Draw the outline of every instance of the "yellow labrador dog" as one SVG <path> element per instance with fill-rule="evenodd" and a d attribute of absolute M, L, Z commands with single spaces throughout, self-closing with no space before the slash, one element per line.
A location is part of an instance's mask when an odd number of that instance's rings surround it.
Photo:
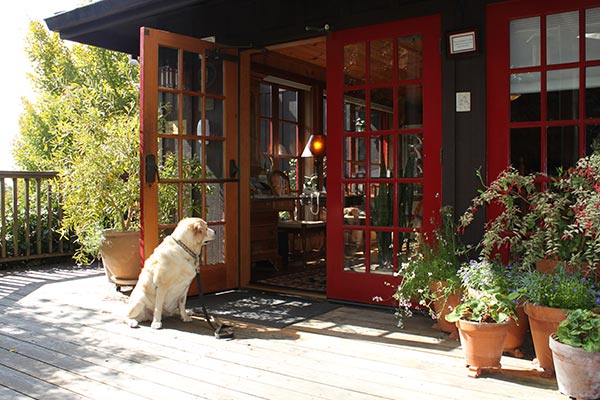
<path fill-rule="evenodd" d="M 127 316 L 127 322 L 132 327 L 137 327 L 140 322 L 152 319 L 151 327 L 159 330 L 162 326 L 162 316 L 174 315 L 178 312 L 183 321 L 188 322 L 192 320 L 185 308 L 188 289 L 199 268 L 199 256 L 202 246 L 208 242 L 214 240 L 215 234 L 213 230 L 208 227 L 205 221 L 199 218 L 185 218 L 180 221 L 172 234 L 166 237 L 147 260 L 140 274 L 137 284 L 131 294 L 129 301 L 129 310 Z"/>

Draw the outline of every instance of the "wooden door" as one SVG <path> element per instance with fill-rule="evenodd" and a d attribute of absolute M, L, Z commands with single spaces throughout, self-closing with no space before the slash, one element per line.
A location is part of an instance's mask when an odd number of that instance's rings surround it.
<path fill-rule="evenodd" d="M 203 289 L 208 292 L 238 287 L 238 194 L 239 188 L 236 169 L 238 164 L 237 109 L 238 83 L 238 68 L 237 59 L 213 43 L 157 30 L 141 28 L 141 206 L 143 258 L 148 258 L 160 241 L 171 232 L 181 218 L 194 216 L 203 218 L 216 233 L 216 240 L 207 245 L 202 255 L 202 271 Z"/>
<path fill-rule="evenodd" d="M 327 106 L 328 128 L 327 179 L 327 297 L 359 302 L 390 301 L 396 272 L 403 261 L 415 250 L 418 237 L 426 232 L 430 232 L 438 222 L 441 202 L 441 85 L 440 16 L 426 17 L 332 33 L 327 42 Z"/>

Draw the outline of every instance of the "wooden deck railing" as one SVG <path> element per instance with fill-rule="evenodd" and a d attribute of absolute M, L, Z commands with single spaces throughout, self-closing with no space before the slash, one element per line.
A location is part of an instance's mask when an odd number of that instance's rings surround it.
<path fill-rule="evenodd" d="M 0 171 L 0 265 L 8 262 L 58 257 L 72 255 L 74 247 L 72 241 L 64 238 L 57 232 L 62 216 L 62 211 L 60 207 L 60 195 L 56 182 L 57 172 L 28 172 Z"/>

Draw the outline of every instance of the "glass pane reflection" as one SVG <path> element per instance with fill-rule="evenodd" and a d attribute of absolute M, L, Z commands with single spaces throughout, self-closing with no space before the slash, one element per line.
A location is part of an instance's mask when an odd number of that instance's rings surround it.
<path fill-rule="evenodd" d="M 540 128 L 519 128 L 510 130 L 510 145 L 511 165 L 515 168 L 523 175 L 536 172 L 541 172 L 541 133 Z"/>
<path fill-rule="evenodd" d="M 203 251 L 206 255 L 205 260 L 208 265 L 221 264 L 225 262 L 225 225 L 210 225 L 210 228 L 214 230 L 215 234 L 215 239 L 205 246 Z"/>
<path fill-rule="evenodd" d="M 178 200 L 179 190 L 177 184 L 167 184 L 163 183 L 158 186 L 158 202 L 159 206 L 158 213 L 159 224 L 167 225 L 168 224 L 175 224 L 179 221 L 178 206 Z"/>
<path fill-rule="evenodd" d="M 344 85 L 349 86 L 360 85 L 365 83 L 366 69 L 365 67 L 366 63 L 366 43 L 357 43 L 344 46 L 344 63 L 343 67 L 344 75 Z"/>
<path fill-rule="evenodd" d="M 423 122 L 422 85 L 406 85 L 398 87 L 398 119 L 400 128 L 418 128 L 422 127 Z"/>
<path fill-rule="evenodd" d="M 178 151 L 177 146 L 178 140 L 169 138 L 158 138 L 158 157 L 159 177 L 162 179 L 178 179 Z"/>
<path fill-rule="evenodd" d="M 370 273 L 385 274 L 389 275 L 393 274 L 394 256 L 395 253 L 394 248 L 394 239 L 396 232 L 378 231 L 374 232 L 376 240 L 371 242 L 370 255 L 370 265 L 369 269 Z"/>
<path fill-rule="evenodd" d="M 422 70 L 422 61 L 423 57 L 422 50 L 422 39 L 420 34 L 398 38 L 398 48 L 399 80 L 408 80 L 421 78 Z"/>
<path fill-rule="evenodd" d="M 159 134 L 179 134 L 178 118 L 179 114 L 179 96 L 176 94 L 165 92 L 158 92 L 158 107 L 157 130 Z"/>
<path fill-rule="evenodd" d="M 553 70 L 547 72 L 547 120 L 568 120 L 577 119 L 579 114 L 579 70 L 572 67 L 572 69 Z"/>
<path fill-rule="evenodd" d="M 511 122 L 538 121 L 541 119 L 541 75 L 538 71 L 533 73 L 510 74 L 510 108 Z"/>
<path fill-rule="evenodd" d="M 551 65 L 571 62 L 575 62 L 579 60 L 579 14 L 577 10 L 570 12 L 548 15 L 546 21 L 546 41 L 547 63 Z"/>
<path fill-rule="evenodd" d="M 540 38 L 540 17 L 511 20 L 510 24 L 510 67 L 515 68 L 539 66 L 541 57 Z"/>
<path fill-rule="evenodd" d="M 421 228 L 423 223 L 423 185 L 414 183 L 400 183 L 398 186 L 398 226 L 406 228 Z"/>
<path fill-rule="evenodd" d="M 178 88 L 178 78 L 179 50 L 165 47 L 159 47 L 158 52 L 158 63 L 159 67 L 158 72 L 158 83 L 160 87 L 171 88 Z"/>
<path fill-rule="evenodd" d="M 548 175 L 557 175 L 561 166 L 563 171 L 575 165 L 578 158 L 578 130 L 576 126 L 567 126 L 563 127 L 549 127 L 547 131 L 547 171 Z"/>
<path fill-rule="evenodd" d="M 183 56 L 183 90 L 195 91 L 200 92 L 202 88 L 201 86 L 202 80 L 202 55 L 194 52 L 184 51 Z"/>
<path fill-rule="evenodd" d="M 370 215 L 370 224 L 373 226 L 383 226 L 388 227 L 393 226 L 394 210 L 393 204 L 394 194 L 394 184 L 381 183 L 383 184 L 371 184 L 370 187 L 371 200 Z"/>
<path fill-rule="evenodd" d="M 383 130 L 388 130 L 393 128 L 393 118 L 394 114 L 393 103 L 393 88 L 377 88 L 370 91 L 370 130 L 374 131 Z"/>
<path fill-rule="evenodd" d="M 596 60 L 600 59 L 600 8 L 592 8 L 585 11 L 586 18 L 585 25 L 585 42 L 586 60 Z"/>
<path fill-rule="evenodd" d="M 392 39 L 385 39 L 381 40 L 375 40 L 370 42 L 370 82 L 374 83 L 389 82 L 393 80 L 394 74 L 393 61 L 394 63 L 394 45 Z"/>
<path fill-rule="evenodd" d="M 421 134 L 406 134 L 398 136 L 398 155 L 399 177 L 404 178 L 415 178 L 423 176 L 423 140 Z"/>
<path fill-rule="evenodd" d="M 365 230 L 343 230 L 344 246 L 344 271 L 351 272 L 366 272 L 365 263 Z"/>
<path fill-rule="evenodd" d="M 344 130 L 347 132 L 364 132 L 366 129 L 366 114 L 365 110 L 366 98 L 364 90 L 359 90 L 357 91 L 349 91 L 344 94 Z"/>

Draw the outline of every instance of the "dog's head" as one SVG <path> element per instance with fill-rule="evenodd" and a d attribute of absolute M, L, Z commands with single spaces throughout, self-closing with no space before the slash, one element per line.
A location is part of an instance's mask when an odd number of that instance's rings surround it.
<path fill-rule="evenodd" d="M 182 241 L 189 246 L 197 249 L 194 250 L 199 250 L 201 246 L 215 239 L 215 234 L 214 230 L 209 228 L 204 220 L 200 218 L 191 217 L 182 219 L 178 224 L 173 234 L 176 238 Z"/>

